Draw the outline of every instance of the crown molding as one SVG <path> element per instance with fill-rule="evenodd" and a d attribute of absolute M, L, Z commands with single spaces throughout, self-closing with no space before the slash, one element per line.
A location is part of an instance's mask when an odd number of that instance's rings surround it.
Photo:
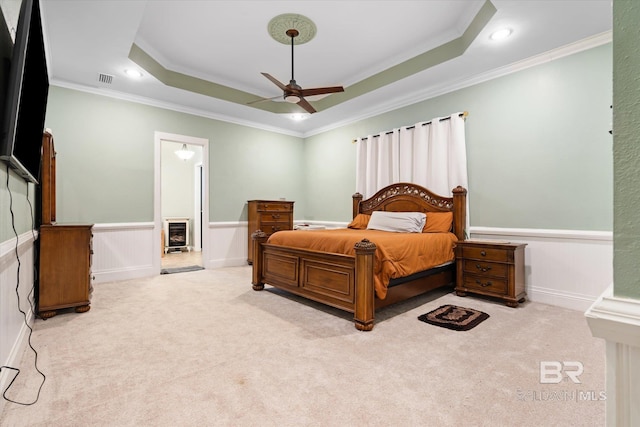
<path fill-rule="evenodd" d="M 520 61 L 466 79 L 450 82 L 443 86 L 431 87 L 408 96 L 394 99 L 340 121 L 335 122 L 330 125 L 316 128 L 305 132 L 301 132 L 240 119 L 235 117 L 214 113 L 181 105 L 111 90 L 80 85 L 56 79 L 51 80 L 52 85 L 108 97 L 142 104 L 240 125 L 296 137 L 306 138 L 339 128 L 369 118 L 383 114 L 448 93 L 501 77 L 577 53 L 612 42 L 612 31 L 608 31 Z"/>
<path fill-rule="evenodd" d="M 401 108 L 458 90 L 498 78 L 539 65 L 612 42 L 612 31 L 608 31 L 543 53 L 469 78 L 450 82 L 444 86 L 430 87 L 406 97 L 396 98 L 360 114 L 324 127 L 313 129 L 303 134 L 304 139 L 319 134 Z"/>
<path fill-rule="evenodd" d="M 178 104 L 161 101 L 149 98 L 111 90 L 81 85 L 53 78 L 50 83 L 51 85 L 83 92 L 136 103 L 169 110 L 193 115 L 240 125 L 263 130 L 302 138 L 304 133 L 291 130 L 240 119 L 235 117 L 214 113 L 207 111 L 188 107 Z"/>

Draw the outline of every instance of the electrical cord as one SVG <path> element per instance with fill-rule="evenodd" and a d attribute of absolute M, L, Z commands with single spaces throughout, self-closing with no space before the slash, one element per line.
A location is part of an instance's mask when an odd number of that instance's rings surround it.
<path fill-rule="evenodd" d="M 15 218 L 13 210 L 13 202 L 12 195 L 9 184 L 9 164 L 7 164 L 6 175 L 6 186 L 9 196 L 9 208 L 11 215 L 11 222 L 13 231 L 16 239 L 15 250 L 15 254 L 17 262 L 17 270 L 16 293 L 18 310 L 23 316 L 25 326 L 29 329 L 28 338 L 28 344 L 35 356 L 34 365 L 36 370 L 42 377 L 42 381 L 38 389 L 36 397 L 33 402 L 21 402 L 10 399 L 6 395 L 16 379 L 20 374 L 20 369 L 8 366 L 0 366 L 0 372 L 5 369 L 16 371 L 16 374 L 2 393 L 2 397 L 9 402 L 25 406 L 29 406 L 35 404 L 39 399 L 42 388 L 46 380 L 46 375 L 37 367 L 38 358 L 38 354 L 33 346 L 31 341 L 33 330 L 29 324 L 27 318 L 27 313 L 22 310 L 20 304 L 20 296 L 19 292 L 21 263 L 19 253 L 19 237 L 15 225 Z M 27 190 L 27 200 L 30 206 L 32 222 L 32 233 L 34 237 L 35 244 L 35 234 L 33 230 L 35 226 L 35 221 L 33 215 L 33 208 L 29 199 Z M 36 312 L 29 296 L 29 303 L 33 313 Z M 33 294 L 35 286 L 35 278 L 29 295 Z M 34 268 L 34 274 L 38 270 Z"/>

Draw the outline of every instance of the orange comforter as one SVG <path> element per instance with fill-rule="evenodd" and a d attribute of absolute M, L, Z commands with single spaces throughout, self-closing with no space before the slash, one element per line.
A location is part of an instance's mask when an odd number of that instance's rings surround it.
<path fill-rule="evenodd" d="M 329 230 L 312 230 L 280 231 L 273 234 L 268 238 L 268 243 L 284 246 L 351 255 L 355 255 L 354 245 L 365 238 L 376 244 L 377 248 L 374 263 L 374 278 L 376 294 L 381 300 L 386 297 L 388 283 L 390 279 L 403 277 L 453 261 L 456 236 L 451 233 L 398 233 L 374 230 L 336 229 Z"/>

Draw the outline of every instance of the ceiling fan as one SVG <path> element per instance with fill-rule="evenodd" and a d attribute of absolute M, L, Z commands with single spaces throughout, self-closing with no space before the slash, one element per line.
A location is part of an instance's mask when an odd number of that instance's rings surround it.
<path fill-rule="evenodd" d="M 294 78 L 294 40 L 299 34 L 298 30 L 294 29 L 288 29 L 285 34 L 291 38 L 291 79 L 289 84 L 285 85 L 267 73 L 260 73 L 281 89 L 283 90 L 283 94 L 284 100 L 291 103 L 295 103 L 310 113 L 316 112 L 312 105 L 304 98 L 310 96 L 327 94 L 339 92 L 343 92 L 344 88 L 341 86 L 314 88 L 304 89 L 297 84 Z"/>

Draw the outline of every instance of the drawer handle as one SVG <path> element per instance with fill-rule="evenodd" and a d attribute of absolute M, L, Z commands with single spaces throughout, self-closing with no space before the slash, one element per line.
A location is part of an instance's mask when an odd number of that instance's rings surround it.
<path fill-rule="evenodd" d="M 479 264 L 476 264 L 476 268 L 482 272 L 486 272 L 492 269 L 492 267 L 490 266 L 483 267 Z"/>
<path fill-rule="evenodd" d="M 278 214 L 272 214 L 272 218 L 275 219 L 279 219 L 280 217 L 280 215 Z"/>
<path fill-rule="evenodd" d="M 487 287 L 492 285 L 491 281 L 486 281 L 488 282 L 483 283 L 479 280 L 476 279 L 475 282 L 482 287 Z"/>
<path fill-rule="evenodd" d="M 480 252 L 481 256 L 486 256 L 486 251 L 483 250 Z"/>
<path fill-rule="evenodd" d="M 282 228 L 279 226 L 272 226 L 272 231 L 278 231 Z"/>

